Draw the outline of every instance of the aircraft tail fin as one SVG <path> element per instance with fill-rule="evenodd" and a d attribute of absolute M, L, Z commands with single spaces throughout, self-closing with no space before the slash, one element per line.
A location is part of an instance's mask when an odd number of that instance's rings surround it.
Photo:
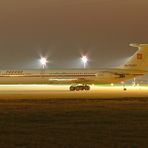
<path fill-rule="evenodd" d="M 136 53 L 128 59 L 127 63 L 121 66 L 121 68 L 126 69 L 141 70 L 146 70 L 146 69 L 148 65 L 148 44 L 141 44 L 133 43 L 135 44 L 130 44 L 130 46 L 135 47 L 139 48 L 138 49 Z"/>

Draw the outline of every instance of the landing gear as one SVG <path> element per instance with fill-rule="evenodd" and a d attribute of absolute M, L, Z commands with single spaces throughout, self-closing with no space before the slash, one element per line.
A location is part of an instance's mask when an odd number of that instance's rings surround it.
<path fill-rule="evenodd" d="M 70 86 L 69 90 L 72 91 L 79 91 L 82 90 L 80 91 L 86 90 L 86 91 L 90 90 L 90 86 L 88 85 L 79 85 L 73 86 L 74 85 Z"/>
<path fill-rule="evenodd" d="M 75 91 L 76 87 L 74 86 L 70 86 L 69 90 L 70 88 L 70 91 Z"/>
<path fill-rule="evenodd" d="M 126 88 L 122 89 L 125 91 L 128 89 Z"/>
<path fill-rule="evenodd" d="M 125 86 L 125 82 L 123 80 L 121 83 L 123 86 L 123 90 L 126 91 L 127 89 Z"/>

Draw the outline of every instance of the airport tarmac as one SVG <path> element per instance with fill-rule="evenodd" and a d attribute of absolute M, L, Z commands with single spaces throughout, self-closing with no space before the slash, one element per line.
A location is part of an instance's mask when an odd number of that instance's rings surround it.
<path fill-rule="evenodd" d="M 69 91 L 69 85 L 0 85 L 0 98 L 8 98 L 6 99 L 12 98 L 16 98 L 14 99 L 20 98 L 25 99 L 29 98 L 34 99 L 50 99 L 50 98 L 54 99 L 54 98 L 58 99 L 62 98 L 66 99 L 73 98 L 79 98 L 85 99 L 90 98 L 88 99 L 99 98 L 121 98 L 148 97 L 148 87 L 144 86 L 126 86 L 127 91 L 123 90 L 123 86 L 118 86 L 102 85 L 95 85 L 91 86 L 91 90 L 89 91 Z"/>
<path fill-rule="evenodd" d="M 123 90 L 123 86 L 102 86 L 98 85 L 92 86 L 90 91 L 71 92 L 68 89 L 70 85 L 0 85 L 0 148 L 30 148 L 35 147 L 40 148 L 45 147 L 63 148 L 67 147 L 76 148 L 83 147 L 88 148 L 92 147 L 97 148 L 99 147 L 104 148 L 116 148 L 120 147 L 127 148 L 139 148 L 147 147 L 148 143 L 147 137 L 148 137 L 148 98 L 148 87 L 140 86 L 128 86 L 126 91 Z"/>

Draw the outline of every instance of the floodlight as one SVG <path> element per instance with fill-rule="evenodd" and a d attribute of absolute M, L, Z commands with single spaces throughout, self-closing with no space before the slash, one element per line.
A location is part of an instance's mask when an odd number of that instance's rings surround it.
<path fill-rule="evenodd" d="M 43 67 L 43 70 L 48 62 L 46 58 L 45 57 L 41 57 L 40 62 Z"/>
<path fill-rule="evenodd" d="M 82 58 L 81 59 L 84 65 L 84 68 L 86 68 L 86 65 L 88 61 L 88 58 L 86 56 L 82 56 Z"/>

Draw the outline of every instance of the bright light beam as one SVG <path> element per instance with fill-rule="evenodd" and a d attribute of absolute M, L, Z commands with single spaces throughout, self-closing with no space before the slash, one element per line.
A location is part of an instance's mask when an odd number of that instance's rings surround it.
<path fill-rule="evenodd" d="M 46 66 L 48 62 L 46 58 L 45 57 L 41 57 L 40 62 L 43 68 L 43 70 Z"/>
<path fill-rule="evenodd" d="M 84 55 L 81 59 L 83 63 L 84 67 L 85 70 L 86 66 L 86 65 L 88 61 L 88 58 L 85 56 Z"/>

